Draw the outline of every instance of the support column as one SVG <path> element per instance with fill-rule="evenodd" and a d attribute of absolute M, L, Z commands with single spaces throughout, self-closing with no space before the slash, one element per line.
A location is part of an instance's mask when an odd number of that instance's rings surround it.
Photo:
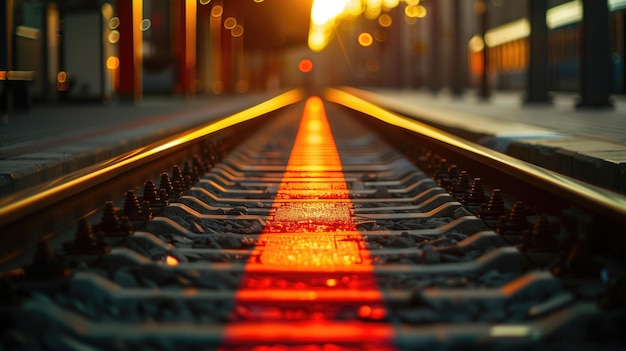
<path fill-rule="evenodd" d="M 136 103 L 141 101 L 142 95 L 142 32 L 140 26 L 143 15 L 143 11 L 142 0 L 117 0 L 117 10 L 120 21 L 119 29 L 120 35 L 118 44 L 119 54 L 119 95 L 122 100 L 131 101 Z"/>
<path fill-rule="evenodd" d="M 440 49 L 439 49 L 441 41 L 439 21 L 438 20 L 440 3 L 439 5 L 437 1 L 431 1 L 428 15 L 431 22 L 430 35 L 430 52 L 429 85 L 431 92 L 437 94 L 441 87 L 441 66 L 439 62 L 440 60 Z"/>
<path fill-rule="evenodd" d="M 210 61 L 211 73 L 210 91 L 215 94 L 220 94 L 224 91 L 224 87 L 222 75 L 222 60 L 223 62 L 222 53 L 222 28 L 223 6 L 219 4 L 212 6 L 210 21 L 210 49 L 211 57 Z"/>
<path fill-rule="evenodd" d="M 531 30 L 529 41 L 530 56 L 528 70 L 526 74 L 526 91 L 524 99 L 524 104 L 551 104 L 552 100 L 549 91 L 549 74 L 548 29 L 546 21 L 546 13 L 548 9 L 547 1 L 543 0 L 529 0 L 529 19 Z"/>
<path fill-rule="evenodd" d="M 13 45 L 12 41 L 13 29 L 13 0 L 5 0 L 3 5 L 0 5 L 0 23 L 3 23 L 0 26 L 0 52 L 3 52 L 0 55 L 0 70 L 10 70 L 12 65 Z"/>
<path fill-rule="evenodd" d="M 196 87 L 197 91 L 201 91 L 206 94 L 210 93 L 212 80 L 211 73 L 211 43 L 210 39 L 211 31 L 210 25 L 211 11 L 211 7 L 206 4 L 198 6 L 197 29 L 197 62 L 203 63 L 199 65 L 196 64 L 197 69 L 196 74 L 197 80 L 200 84 Z"/>
<path fill-rule="evenodd" d="M 220 74 L 224 92 L 232 92 L 234 87 L 233 81 L 234 77 L 233 73 L 234 61 L 232 45 L 232 38 L 231 31 L 226 29 L 222 26 L 221 35 L 221 70 Z"/>
<path fill-rule="evenodd" d="M 387 35 L 386 40 L 380 44 L 380 49 L 381 69 L 380 73 L 382 77 L 382 82 L 384 86 L 388 86 L 392 88 L 404 88 L 403 82 L 408 71 L 403 70 L 406 61 L 403 30 L 406 27 L 399 24 L 403 22 L 404 10 L 400 5 L 386 13 L 392 18 L 392 25 L 383 28 Z"/>
<path fill-rule="evenodd" d="M 462 27 L 460 23 L 461 19 L 460 12 L 460 1 L 464 0 L 453 0 L 451 5 L 453 29 L 451 44 L 451 53 L 452 59 L 449 60 L 450 66 L 450 71 L 452 75 L 451 82 L 451 92 L 454 97 L 460 97 L 463 92 L 463 76 L 462 65 L 466 65 L 466 57 L 464 61 L 461 57 L 461 29 Z"/>
<path fill-rule="evenodd" d="M 577 108 L 612 108 L 613 104 L 610 98 L 611 86 L 611 64 L 609 34 L 609 13 L 608 6 L 606 1 L 591 0 L 583 0 L 582 41 L 580 83 L 581 87 L 580 96 L 576 105 Z"/>
<path fill-rule="evenodd" d="M 479 31 L 482 39 L 485 44 L 483 50 L 482 49 L 483 62 L 478 93 L 478 97 L 480 100 L 487 101 L 490 97 L 488 77 L 489 56 L 488 53 L 489 49 L 486 43 L 485 39 L 486 33 L 488 29 L 488 23 L 487 2 L 484 0 L 477 0 L 475 4 L 476 10 L 478 14 L 479 18 Z"/>
<path fill-rule="evenodd" d="M 180 0 L 176 2 L 178 6 L 178 20 L 177 39 L 179 56 L 178 59 L 178 89 L 181 94 L 192 94 L 195 92 L 196 68 L 196 40 L 197 18 L 197 0 Z"/>

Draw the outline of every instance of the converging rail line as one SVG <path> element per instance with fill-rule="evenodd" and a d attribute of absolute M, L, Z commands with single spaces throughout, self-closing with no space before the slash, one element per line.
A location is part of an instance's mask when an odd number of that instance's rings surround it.
<path fill-rule="evenodd" d="M 622 350 L 626 345 L 626 269 L 625 259 L 626 200 L 621 196 L 507 157 L 382 109 L 336 88 L 317 96 L 307 96 L 301 91 L 290 91 L 257 106 L 6 199 L 0 205 L 2 284 L 0 345 L 5 349 L 85 350 L 366 350 L 551 349 Z"/>

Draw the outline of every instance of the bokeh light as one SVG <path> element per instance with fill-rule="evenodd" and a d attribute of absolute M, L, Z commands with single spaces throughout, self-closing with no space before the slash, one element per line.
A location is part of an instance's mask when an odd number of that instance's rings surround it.
<path fill-rule="evenodd" d="M 120 19 L 117 17 L 112 17 L 109 21 L 109 28 L 112 29 L 116 29 L 118 28 L 120 23 Z"/>
<path fill-rule="evenodd" d="M 244 28 L 242 25 L 238 24 L 239 25 L 234 26 L 231 31 L 231 35 L 234 37 L 238 37 L 242 36 L 244 32 Z"/>
<path fill-rule="evenodd" d="M 387 40 L 388 36 L 386 31 L 381 29 L 379 29 L 375 31 L 374 35 L 374 39 L 379 42 L 383 42 Z"/>
<path fill-rule="evenodd" d="M 214 17 L 218 17 L 222 16 L 223 12 L 223 7 L 219 5 L 215 6 L 214 6 L 211 11 L 211 16 Z"/>
<path fill-rule="evenodd" d="M 360 34 L 359 33 L 358 40 L 359 44 L 364 47 L 367 47 L 373 44 L 373 38 L 371 34 L 364 32 Z"/>
<path fill-rule="evenodd" d="M 235 18 L 233 17 L 228 17 L 228 18 L 224 20 L 224 27 L 227 29 L 234 29 L 237 24 L 237 22 Z"/>
<path fill-rule="evenodd" d="M 390 16 L 387 14 L 382 14 L 378 19 L 378 23 L 383 27 L 387 27 L 391 26 L 393 22 L 391 16 Z"/>
<path fill-rule="evenodd" d="M 106 61 L 106 67 L 111 70 L 117 69 L 119 66 L 119 58 L 115 56 L 109 56 Z"/>
<path fill-rule="evenodd" d="M 143 19 L 140 24 L 140 29 L 143 31 L 147 31 L 151 26 L 151 20 L 149 19 Z"/>
<path fill-rule="evenodd" d="M 307 73 L 311 71 L 313 68 L 313 64 L 311 60 L 309 59 L 303 59 L 299 61 L 298 67 L 299 71 L 303 73 Z"/>
<path fill-rule="evenodd" d="M 387 12 L 397 7 L 403 2 L 405 3 L 404 12 L 405 14 L 404 19 L 407 24 L 412 24 L 417 23 L 415 19 L 424 17 L 428 14 L 426 8 L 420 4 L 420 0 L 313 0 L 311 15 L 311 22 L 309 30 L 309 37 L 308 41 L 309 47 L 312 51 L 321 51 L 327 46 L 333 35 L 336 31 L 335 28 L 344 17 L 350 19 L 361 15 L 365 18 L 371 20 L 376 20 L 381 27 L 385 28 L 390 27 L 393 23 L 393 19 Z M 379 34 L 376 40 L 381 41 L 386 41 L 386 34 Z"/>
<path fill-rule="evenodd" d="M 120 37 L 120 34 L 118 30 L 113 30 L 109 33 L 108 37 L 108 41 L 113 44 L 114 44 L 118 42 Z"/>

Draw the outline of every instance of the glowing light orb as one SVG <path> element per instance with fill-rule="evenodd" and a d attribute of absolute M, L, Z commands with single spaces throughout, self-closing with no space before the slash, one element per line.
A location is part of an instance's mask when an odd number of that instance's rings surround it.
<path fill-rule="evenodd" d="M 373 38 L 371 34 L 367 33 L 364 32 L 364 33 L 359 34 L 358 38 L 358 42 L 361 46 L 366 47 L 367 47 L 371 46 L 373 42 Z"/>
<path fill-rule="evenodd" d="M 303 59 L 299 62 L 298 67 L 299 71 L 303 73 L 307 73 L 311 71 L 313 68 L 313 64 L 311 60 L 307 59 Z"/>

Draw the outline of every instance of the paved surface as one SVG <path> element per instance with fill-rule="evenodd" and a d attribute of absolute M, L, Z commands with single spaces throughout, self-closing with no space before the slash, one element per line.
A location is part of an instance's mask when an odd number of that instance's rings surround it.
<path fill-rule="evenodd" d="M 461 100 L 444 93 L 436 95 L 426 91 L 378 89 L 347 90 L 394 111 L 437 125 L 442 129 L 471 138 L 484 145 L 518 158 L 584 181 L 626 194 L 626 96 L 614 96 L 615 109 L 600 110 L 575 108 L 576 94 L 555 93 L 553 105 L 522 105 L 522 92 L 495 92 L 487 103 L 468 92 Z"/>
<path fill-rule="evenodd" d="M 193 127 L 247 108 L 278 94 L 278 93 L 224 96 L 222 97 L 186 99 L 169 97 L 146 97 L 140 104 L 62 104 L 54 106 L 36 106 L 29 112 L 20 111 L 3 115 L 0 127 L 0 197 L 16 192 L 132 150 Z"/>

